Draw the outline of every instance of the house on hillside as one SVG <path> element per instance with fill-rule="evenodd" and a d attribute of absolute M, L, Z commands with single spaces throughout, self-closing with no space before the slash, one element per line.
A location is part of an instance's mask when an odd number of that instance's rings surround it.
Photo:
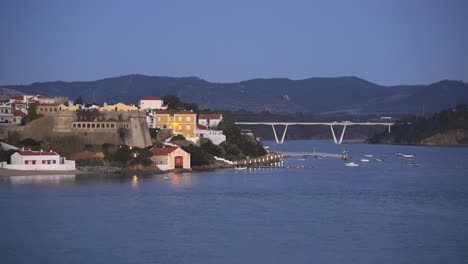
<path fill-rule="evenodd" d="M 113 105 L 109 105 L 105 103 L 104 104 L 103 106 L 99 108 L 99 111 L 134 111 L 139 109 L 137 107 L 133 105 L 129 105 L 122 103 L 118 103 Z"/>
<path fill-rule="evenodd" d="M 216 128 L 223 118 L 222 114 L 200 114 L 198 119 L 198 123 L 209 128 Z"/>
<path fill-rule="evenodd" d="M 155 96 L 149 96 L 140 100 L 140 108 L 146 110 L 152 110 L 156 109 L 161 110 L 165 110 L 167 109 L 167 105 L 164 105 L 164 104 L 163 100 Z"/>
<path fill-rule="evenodd" d="M 12 123 L 13 119 L 13 114 L 12 107 L 10 102 L 0 102 L 0 123 Z"/>
<path fill-rule="evenodd" d="M 205 126 L 198 124 L 197 126 L 196 133 L 198 136 L 200 140 L 205 138 L 206 139 L 210 139 L 213 144 L 218 145 L 225 141 L 226 141 L 226 136 L 224 135 L 222 130 L 213 130 L 209 129 Z"/>
<path fill-rule="evenodd" d="M 7 162 L 2 162 L 1 167 L 5 169 L 18 170 L 46 170 L 67 171 L 76 169 L 75 165 L 75 161 L 65 159 L 55 152 L 51 151 L 37 151 L 25 150 L 23 149 L 11 155 L 11 163 L 7 165 Z"/>
<path fill-rule="evenodd" d="M 187 139 L 196 142 L 198 139 L 196 132 L 196 115 L 193 111 L 183 110 L 179 111 L 172 115 L 165 111 L 161 110 L 156 110 L 154 117 L 154 128 L 162 129 L 166 128 L 168 129 L 172 129 L 173 133 L 184 136 Z"/>
<path fill-rule="evenodd" d="M 153 147 L 155 148 L 150 149 L 152 156 L 151 158 L 154 163 L 159 169 L 164 171 L 166 170 L 179 169 L 177 168 L 184 169 L 191 169 L 190 162 L 190 154 L 185 151 L 179 147 L 173 147 L 159 148 Z"/>

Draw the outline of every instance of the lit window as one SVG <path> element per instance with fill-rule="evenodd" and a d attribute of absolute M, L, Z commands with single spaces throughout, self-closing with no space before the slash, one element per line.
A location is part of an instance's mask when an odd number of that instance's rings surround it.
<path fill-rule="evenodd" d="M 186 125 L 186 130 L 190 130 L 191 128 L 191 126 L 190 125 Z"/>
<path fill-rule="evenodd" d="M 182 117 L 179 116 L 178 120 L 179 118 L 179 121 L 182 121 Z"/>
<path fill-rule="evenodd" d="M 190 117 L 186 117 L 186 121 L 191 121 L 191 118 Z"/>

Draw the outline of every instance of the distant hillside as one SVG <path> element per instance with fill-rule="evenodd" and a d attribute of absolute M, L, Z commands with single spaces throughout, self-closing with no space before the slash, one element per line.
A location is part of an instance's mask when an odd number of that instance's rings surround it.
<path fill-rule="evenodd" d="M 273 113 L 294 113 L 299 112 L 319 114 L 375 114 L 380 115 L 403 114 L 415 114 L 435 112 L 456 104 L 468 102 L 468 84 L 457 81 L 443 81 L 429 85 L 421 85 L 381 86 L 356 77 L 312 78 L 301 80 L 294 80 L 277 78 L 267 79 L 256 79 L 235 83 L 212 83 L 196 77 L 161 77 L 138 75 L 128 75 L 118 77 L 86 82 L 47 82 L 16 86 L 2 86 L 29 94 L 41 94 L 49 96 L 57 96 L 62 95 L 73 99 L 81 96 L 87 103 L 91 101 L 113 103 L 118 102 L 137 103 L 140 98 L 150 95 L 162 96 L 169 94 L 175 94 L 184 101 L 198 103 L 202 108 L 236 110 L 241 109 L 254 112 L 269 111 Z"/>
<path fill-rule="evenodd" d="M 468 146 L 468 110 L 466 104 L 461 104 L 452 109 L 447 109 L 435 114 L 428 118 L 420 117 L 410 117 L 400 120 L 392 129 L 391 134 L 386 131 L 375 135 L 368 140 L 370 143 L 389 144 L 399 144 L 449 146 Z"/>
<path fill-rule="evenodd" d="M 11 98 L 16 95 L 19 95 L 23 94 L 23 93 L 16 90 L 5 88 L 0 87 L 0 100 L 7 100 Z"/>

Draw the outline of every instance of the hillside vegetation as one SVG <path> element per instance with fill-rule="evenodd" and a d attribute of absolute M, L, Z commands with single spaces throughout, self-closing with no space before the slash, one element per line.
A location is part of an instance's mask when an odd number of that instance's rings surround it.
<path fill-rule="evenodd" d="M 401 119 L 392 129 L 391 133 L 385 132 L 377 134 L 372 137 L 368 140 L 370 143 L 387 144 L 404 144 L 427 145 L 468 145 L 468 114 L 467 107 L 465 104 L 461 104 L 452 109 L 447 109 L 434 114 L 430 117 L 409 117 Z"/>

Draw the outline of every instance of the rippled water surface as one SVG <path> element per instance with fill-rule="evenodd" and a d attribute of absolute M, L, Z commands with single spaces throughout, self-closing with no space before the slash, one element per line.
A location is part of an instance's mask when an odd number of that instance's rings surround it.
<path fill-rule="evenodd" d="M 283 166 L 303 166 L 307 169 L 287 169 L 223 170 L 170 175 L 172 180 L 164 180 L 164 175 L 134 176 L 69 176 L 13 177 L 0 179 L 0 263 L 468 263 L 468 149 L 347 144 L 335 145 L 328 141 L 290 141 L 281 146 L 267 142 L 273 149 L 285 151 L 305 151 L 340 152 L 346 148 L 360 167 L 344 167 L 342 160 L 292 157 L 285 160 Z M 413 161 L 394 155 L 399 152 L 415 154 L 417 159 Z M 359 162 L 366 154 L 374 154 L 369 163 Z M 419 167 L 409 167 L 411 162 L 417 162 Z M 375 158 L 384 159 L 378 163 Z"/>

